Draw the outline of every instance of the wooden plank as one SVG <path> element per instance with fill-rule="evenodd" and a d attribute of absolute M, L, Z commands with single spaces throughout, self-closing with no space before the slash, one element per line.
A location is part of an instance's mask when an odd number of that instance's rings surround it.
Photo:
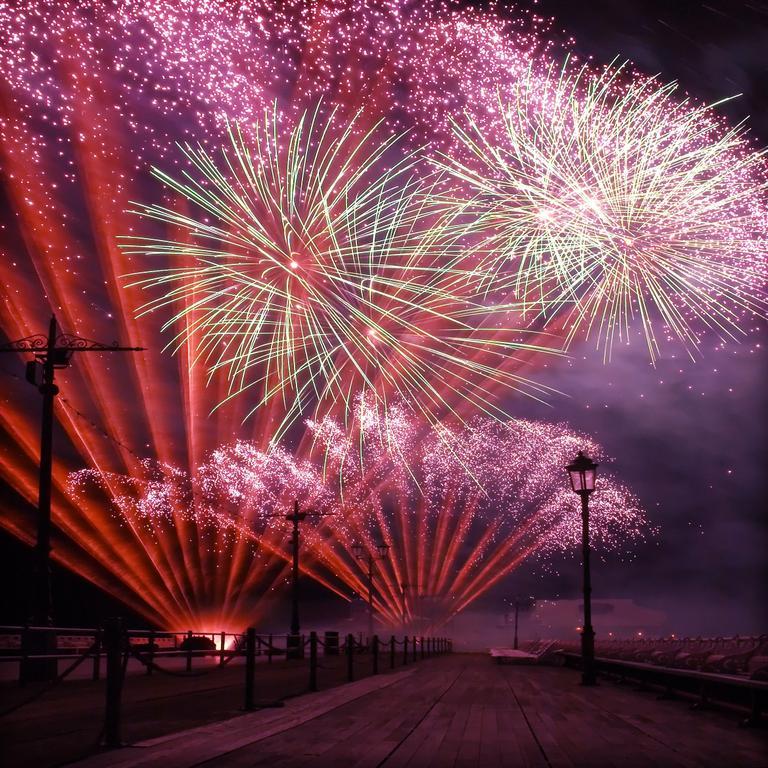
<path fill-rule="evenodd" d="M 80 768 L 178 768 L 194 766 L 288 730 L 295 729 L 335 709 L 342 707 L 379 689 L 393 685 L 412 674 L 412 669 L 379 677 L 369 677 L 357 682 L 315 694 L 310 694 L 289 700 L 284 708 L 258 711 L 225 721 L 136 744 L 129 749 L 111 751 L 93 756 L 75 764 Z"/>
<path fill-rule="evenodd" d="M 735 765 L 745 768 L 768 767 L 768 741 L 764 732 L 737 728 L 734 718 L 711 712 L 694 712 L 682 701 L 658 701 L 654 695 L 607 683 L 591 688 L 580 687 L 578 674 L 572 670 L 537 666 L 498 666 L 486 657 L 455 655 L 409 666 L 406 671 L 291 700 L 284 710 L 259 712 L 146 743 L 142 748 L 116 752 L 79 764 L 84 768 L 180 767 L 297 768 L 301 765 L 367 768 L 498 768 L 509 765 L 524 768 L 718 768 Z"/>

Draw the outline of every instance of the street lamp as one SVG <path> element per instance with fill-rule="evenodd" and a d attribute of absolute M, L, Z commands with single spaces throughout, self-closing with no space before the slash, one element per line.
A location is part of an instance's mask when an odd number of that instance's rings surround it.
<path fill-rule="evenodd" d="M 535 598 L 532 596 L 525 597 L 515 596 L 511 603 L 514 608 L 514 637 L 513 646 L 514 650 L 518 650 L 518 634 L 519 612 L 520 608 L 529 609 L 535 605 Z"/>
<path fill-rule="evenodd" d="M 569 474 L 572 490 L 581 497 L 582 524 L 583 576 L 583 589 L 584 617 L 581 646 L 582 652 L 582 685 L 596 685 L 596 678 L 594 664 L 594 632 L 591 620 L 591 589 L 588 500 L 595 487 L 597 465 L 580 450 L 574 461 L 566 467 Z"/>
<path fill-rule="evenodd" d="M 292 524 L 291 546 L 292 550 L 291 571 L 291 614 L 290 633 L 287 640 L 289 658 L 300 658 L 303 653 L 300 634 L 299 605 L 300 598 L 299 571 L 300 535 L 300 524 L 309 516 L 325 516 L 325 513 L 313 510 L 300 510 L 298 500 L 295 500 L 292 513 L 279 512 L 270 516 L 283 518 Z"/>
<path fill-rule="evenodd" d="M 53 459 L 53 434 L 55 399 L 60 390 L 55 381 L 55 371 L 69 367 L 74 352 L 141 352 L 145 348 L 120 346 L 117 342 L 107 344 L 63 333 L 55 316 L 51 316 L 47 335 L 37 334 L 0 345 L 0 353 L 29 352 L 35 357 L 26 364 L 26 380 L 38 389 L 42 397 L 42 410 L 37 512 L 37 532 L 34 555 L 33 589 L 30 616 L 32 623 L 39 627 L 48 627 L 52 625 L 50 554 Z M 29 639 L 29 649 L 41 654 L 43 658 L 29 657 L 22 663 L 24 679 L 42 681 L 54 680 L 57 676 L 56 660 L 49 658 L 56 647 L 56 635 L 50 631 L 34 632 Z"/>
<path fill-rule="evenodd" d="M 376 545 L 376 554 L 374 554 L 363 545 L 358 543 L 353 544 L 352 550 L 356 559 L 367 563 L 368 609 L 368 632 L 369 642 L 373 635 L 373 564 L 378 560 L 384 559 L 388 555 L 389 545 L 382 542 Z"/>

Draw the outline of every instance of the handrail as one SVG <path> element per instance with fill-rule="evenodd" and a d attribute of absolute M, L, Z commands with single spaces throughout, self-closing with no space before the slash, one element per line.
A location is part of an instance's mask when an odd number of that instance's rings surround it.
<path fill-rule="evenodd" d="M 621 679 L 629 678 L 644 684 L 662 688 L 668 697 L 674 691 L 699 698 L 696 707 L 705 707 L 712 701 L 739 706 L 750 711 L 749 716 L 742 721 L 742 725 L 755 725 L 760 721 L 762 713 L 768 703 L 768 681 L 758 680 L 726 674 L 679 668 L 598 656 L 595 660 L 595 668 L 598 673 L 613 675 Z M 581 654 L 567 651 L 557 651 L 567 662 L 581 662 Z"/>
<path fill-rule="evenodd" d="M 106 658 L 106 674 L 103 735 L 103 746 L 114 747 L 121 745 L 122 695 L 129 661 L 132 657 L 145 667 L 147 675 L 155 671 L 173 677 L 198 677 L 218 672 L 234 658 L 244 658 L 244 710 L 255 709 L 256 656 L 266 652 L 270 664 L 273 654 L 285 654 L 287 659 L 292 659 L 291 651 L 300 648 L 303 652 L 294 658 L 306 659 L 302 649 L 308 646 L 308 690 L 319 690 L 319 670 L 327 668 L 319 663 L 318 647 L 326 647 L 326 656 L 344 652 L 348 681 L 354 681 L 361 670 L 358 654 L 364 659 L 363 671 L 379 675 L 383 654 L 389 653 L 389 669 L 394 669 L 398 655 L 397 646 L 402 646 L 402 664 L 413 663 L 452 651 L 451 641 L 444 638 L 406 636 L 399 642 L 393 634 L 387 639 L 374 634 L 364 642 L 348 632 L 342 642 L 324 642 L 314 630 L 308 636 L 278 635 L 258 635 L 252 626 L 242 633 L 195 633 L 191 630 L 176 633 L 157 630 L 126 630 L 120 618 L 106 620 L 104 627 L 91 629 L 42 627 L 20 627 L 22 654 L 0 655 L 0 660 L 21 662 L 20 669 L 24 671 L 26 665 L 64 659 L 73 662 L 34 695 L 0 714 L 9 714 L 35 701 L 61 682 L 89 658 L 93 658 L 93 680 L 99 680 L 101 658 Z M 68 636 L 90 636 L 94 640 L 87 648 L 67 647 L 67 653 L 51 653 L 51 646 L 41 643 L 29 644 L 35 632 Z M 196 637 L 219 638 L 220 647 L 204 648 L 180 647 L 179 636 L 189 641 Z M 219 662 L 209 667 L 193 671 L 192 659 L 209 655 Z M 175 670 L 157 663 L 157 659 L 178 658 L 186 660 L 186 666 Z M 174 637 L 175 648 L 163 648 L 157 642 L 158 638 Z M 234 638 L 234 647 L 224 648 L 227 637 Z M 284 648 L 275 642 L 278 638 L 284 639 Z M 0 634 L 9 627 L 0 626 Z"/>

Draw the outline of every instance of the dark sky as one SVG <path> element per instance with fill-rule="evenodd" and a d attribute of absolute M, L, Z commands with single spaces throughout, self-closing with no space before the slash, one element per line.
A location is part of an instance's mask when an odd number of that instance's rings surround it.
<path fill-rule="evenodd" d="M 720 350 L 715 339 L 704 341 L 701 358 L 694 363 L 678 350 L 670 350 L 654 369 L 649 365 L 639 338 L 606 367 L 589 347 L 574 349 L 567 380 L 554 365 L 549 381 L 539 375 L 538 380 L 566 390 L 569 397 L 553 401 L 551 409 L 517 400 L 515 414 L 566 420 L 575 428 L 593 433 L 615 459 L 614 469 L 638 494 L 661 531 L 655 543 L 640 548 L 633 564 L 610 561 L 599 566 L 593 582 L 596 595 L 634 597 L 641 603 L 663 608 L 669 615 L 669 631 L 754 631 L 766 627 L 768 570 L 768 512 L 765 471 L 768 466 L 765 323 L 755 323 L 761 329 L 743 342 Z M 594 0 L 588 3 L 542 0 L 536 6 L 542 16 L 555 15 L 555 27 L 574 37 L 576 52 L 603 64 L 617 57 L 631 59 L 639 70 L 660 76 L 665 81 L 677 79 L 684 90 L 699 100 L 712 101 L 739 93 L 744 95 L 727 105 L 730 118 L 737 120 L 747 117 L 760 147 L 768 145 L 768 55 L 768 4 L 727 0 L 696 2 Z M 575 560 L 558 565 L 560 576 L 537 575 L 530 566 L 517 574 L 504 589 L 575 597 L 579 564 Z"/>

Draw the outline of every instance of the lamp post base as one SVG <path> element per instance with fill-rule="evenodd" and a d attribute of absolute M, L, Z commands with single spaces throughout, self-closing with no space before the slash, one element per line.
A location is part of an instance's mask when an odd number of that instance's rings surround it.
<path fill-rule="evenodd" d="M 293 633 L 286 636 L 286 658 L 291 659 L 304 659 L 304 645 L 302 635 Z"/>

